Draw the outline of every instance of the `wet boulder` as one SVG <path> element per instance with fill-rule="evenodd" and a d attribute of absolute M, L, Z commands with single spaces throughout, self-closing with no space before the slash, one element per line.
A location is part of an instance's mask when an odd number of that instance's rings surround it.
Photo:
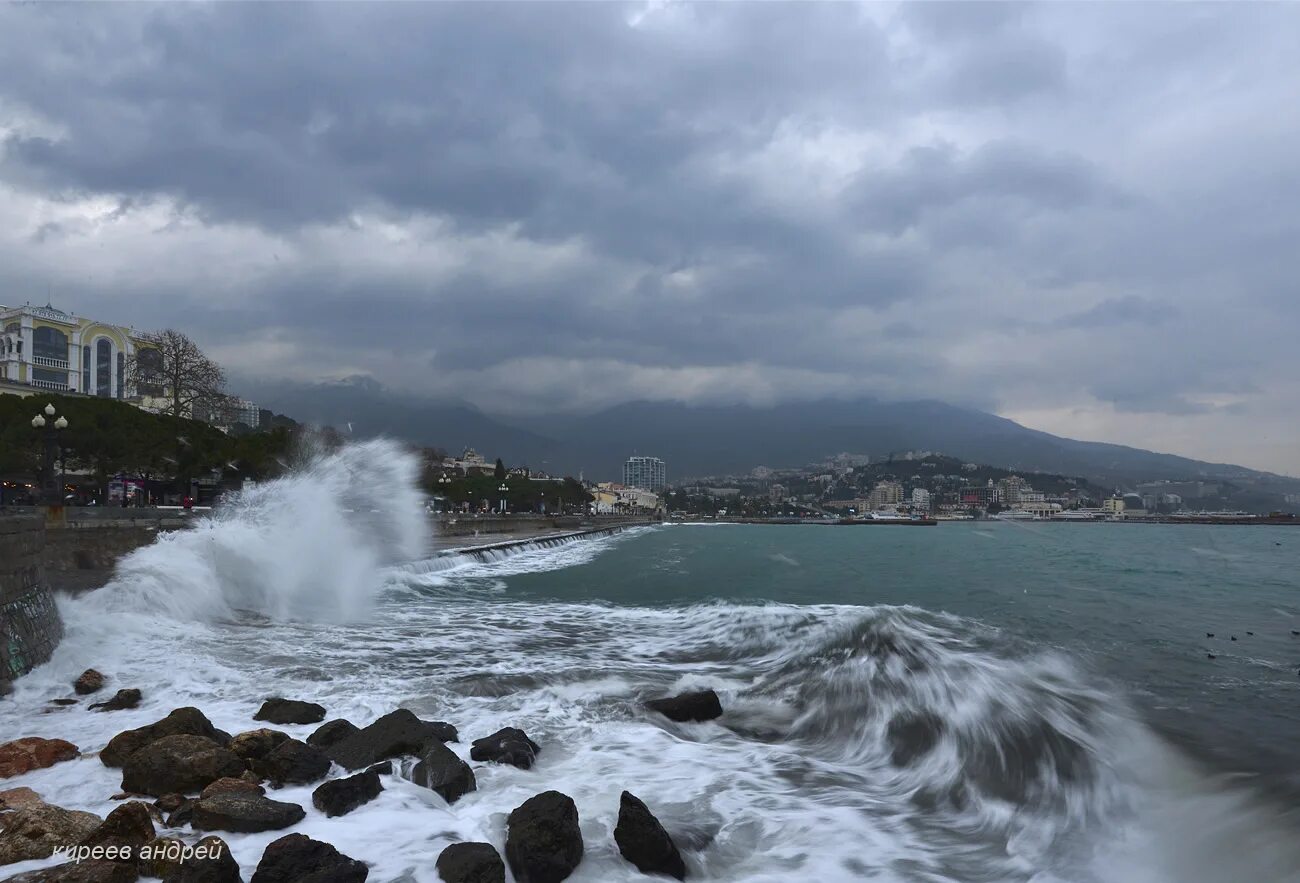
<path fill-rule="evenodd" d="M 364 883 L 368 874 L 367 865 L 341 853 L 331 845 L 300 834 L 290 834 L 273 841 L 267 846 L 249 883 L 338 883 Z"/>
<path fill-rule="evenodd" d="M 629 792 L 624 791 L 621 796 L 619 814 L 614 836 L 621 855 L 645 874 L 664 874 L 684 881 L 686 874 L 685 865 L 675 844 L 661 824 L 644 803 Z"/>
<path fill-rule="evenodd" d="M 8 778 L 34 770 L 47 768 L 57 763 L 75 758 L 80 753 L 77 746 L 64 740 L 35 737 L 25 737 L 0 745 L 0 778 Z"/>
<path fill-rule="evenodd" d="M 19 787 L 11 789 L 0 791 L 0 813 L 44 803 L 39 794 L 28 787 Z"/>
<path fill-rule="evenodd" d="M 136 688 L 119 689 L 114 696 L 105 702 L 90 704 L 90 709 L 102 712 L 133 709 L 138 706 L 142 698 L 142 692 Z"/>
<path fill-rule="evenodd" d="M 193 735 L 173 735 L 156 740 L 132 754 L 123 768 L 122 789 L 129 792 L 160 797 L 167 794 L 197 792 L 220 778 L 240 776 L 246 768 L 244 760 L 206 737 Z"/>
<path fill-rule="evenodd" d="M 716 719 L 722 715 L 723 710 L 716 692 L 711 689 L 685 693 L 677 696 L 647 701 L 646 706 L 672 720 L 678 722 L 701 722 Z"/>
<path fill-rule="evenodd" d="M 74 681 L 73 686 L 75 692 L 79 695 L 87 695 L 98 691 L 104 686 L 105 678 L 103 674 L 93 669 L 87 669 Z"/>
<path fill-rule="evenodd" d="M 296 804 L 273 800 L 260 795 L 245 793 L 224 793 L 195 801 L 191 825 L 197 830 L 220 830 L 241 833 L 253 833 L 286 828 L 302 820 L 305 816 L 304 810 Z"/>
<path fill-rule="evenodd" d="M 170 793 L 158 798 L 154 801 L 154 806 L 161 812 L 165 814 L 170 814 L 180 807 L 187 799 L 184 795 L 177 793 Z M 217 781 L 227 781 L 223 779 Z"/>
<path fill-rule="evenodd" d="M 288 734 L 280 731 L 266 728 L 261 728 L 244 732 L 231 737 L 229 749 L 247 761 L 258 760 L 265 758 L 277 747 L 290 738 Z"/>
<path fill-rule="evenodd" d="M 436 862 L 436 868 L 439 875 L 445 883 L 505 883 L 505 866 L 498 852 L 491 844 L 479 842 L 464 842 L 454 844 L 443 850 Z"/>
<path fill-rule="evenodd" d="M 66 809 L 45 803 L 38 803 L 0 815 L 0 865 L 26 860 L 47 858 L 53 855 L 54 849 L 78 843 L 101 825 L 103 820 L 91 813 Z"/>
<path fill-rule="evenodd" d="M 210 835 L 201 839 L 195 844 L 193 853 L 176 864 L 162 875 L 163 883 L 242 883 L 240 868 L 230 851 L 229 846 L 219 837 Z"/>
<path fill-rule="evenodd" d="M 325 778 L 331 767 L 331 760 L 319 750 L 299 740 L 289 739 L 280 744 L 265 759 L 253 761 L 253 770 L 277 786 L 288 784 L 308 784 Z"/>
<path fill-rule="evenodd" d="M 193 816 L 193 812 L 194 808 L 197 803 L 196 799 L 187 798 L 183 800 L 181 804 L 167 816 L 166 822 L 166 826 L 170 828 L 180 828 L 191 823 Z"/>
<path fill-rule="evenodd" d="M 522 769 L 530 769 L 540 749 L 521 729 L 506 727 L 489 736 L 476 740 L 472 743 L 470 756 L 472 760 L 492 762 L 513 765 Z"/>
<path fill-rule="evenodd" d="M 328 817 L 334 817 L 346 814 L 377 797 L 383 789 L 378 771 L 374 769 L 326 782 L 314 789 L 312 797 L 313 805 Z"/>
<path fill-rule="evenodd" d="M 889 746 L 893 763 L 897 766 L 907 766 L 933 749 L 945 728 L 944 721 L 938 715 L 928 711 L 905 712 L 894 717 L 888 725 L 886 736 Z"/>
<path fill-rule="evenodd" d="M 162 878 L 177 867 L 185 844 L 180 838 L 163 836 L 156 837 L 144 845 L 136 855 L 136 863 L 141 876 Z"/>
<path fill-rule="evenodd" d="M 302 724 L 319 723 L 325 719 L 326 709 L 319 704 L 276 697 L 265 700 L 258 712 L 254 716 L 254 720 L 265 721 L 276 724 Z"/>
<path fill-rule="evenodd" d="M 200 710 L 191 706 L 172 710 L 165 718 L 147 726 L 122 732 L 113 737 L 100 754 L 101 761 L 108 766 L 121 768 L 136 751 L 164 737 L 179 735 L 190 735 L 204 737 L 224 747 L 231 740 L 228 735 L 216 729 Z"/>
<path fill-rule="evenodd" d="M 155 838 L 155 832 L 152 816 L 147 805 L 137 801 L 130 801 L 115 808 L 97 828 L 80 841 L 80 845 L 90 847 L 121 848 L 125 847 L 131 851 L 127 854 L 134 855 L 136 850 Z"/>
<path fill-rule="evenodd" d="M 90 860 L 79 862 L 70 862 L 14 876 L 7 879 L 5 883 L 134 883 L 139 877 L 139 871 L 134 863 L 105 860 Z"/>
<path fill-rule="evenodd" d="M 570 797 L 555 791 L 547 791 L 530 798 L 510 813 L 505 853 L 509 865 L 518 883 L 558 883 L 571 875 L 583 858 L 583 846 L 576 806 Z"/>
<path fill-rule="evenodd" d="M 260 795 L 264 795 L 265 791 L 261 785 L 255 782 L 251 782 L 242 777 L 236 778 L 227 777 L 219 779 L 205 787 L 200 794 L 201 799 L 225 793 L 248 793 Z"/>
<path fill-rule="evenodd" d="M 335 744 L 343 739 L 360 731 L 360 729 L 350 722 L 344 719 L 336 719 L 327 722 L 318 727 L 306 740 L 307 744 L 323 750 Z"/>
<path fill-rule="evenodd" d="M 434 740 L 427 747 L 421 759 L 414 767 L 411 774 L 412 781 L 429 788 L 439 794 L 449 803 L 453 803 L 463 795 L 476 790 L 476 779 L 470 767 L 453 752 L 440 742 Z"/>
<path fill-rule="evenodd" d="M 399 709 L 380 718 L 370 725 L 342 738 L 327 747 L 326 755 L 350 771 L 362 769 L 384 760 L 404 755 L 422 756 L 429 744 L 455 740 L 456 732 L 449 724 L 424 722 L 407 709 Z"/>

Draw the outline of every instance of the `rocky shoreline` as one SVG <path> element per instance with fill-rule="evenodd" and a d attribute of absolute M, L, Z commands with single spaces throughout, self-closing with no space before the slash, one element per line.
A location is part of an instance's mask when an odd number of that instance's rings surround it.
<path fill-rule="evenodd" d="M 141 877 L 159 878 L 170 883 L 240 883 L 245 875 L 221 835 L 287 830 L 305 818 L 305 808 L 267 795 L 285 785 L 314 785 L 312 807 L 330 818 L 361 812 L 397 777 L 429 789 L 449 805 L 478 788 L 474 768 L 446 745 L 461 741 L 457 728 L 448 722 L 424 720 L 399 707 L 362 727 L 342 718 L 327 720 L 327 708 L 309 701 L 273 697 L 266 699 L 252 721 L 273 725 L 319 724 L 303 741 L 266 725 L 232 735 L 215 727 L 199 708 L 181 707 L 149 725 L 116 733 L 98 752 L 99 761 L 122 772 L 121 791 L 111 799 L 124 801 L 105 817 L 49 804 L 28 787 L 0 790 L 0 865 L 61 856 L 70 861 L 6 878 L 23 883 L 131 883 Z M 444 883 L 505 883 L 507 864 L 518 883 L 557 883 L 569 877 L 582 861 L 584 850 L 577 807 L 568 795 L 548 789 L 529 798 L 509 813 L 503 853 L 490 843 L 462 842 L 447 846 L 433 862 Z M 333 845 L 290 832 L 267 845 L 250 878 L 253 883 L 359 883 L 368 877 L 368 865 L 339 852 Z M 676 843 L 640 797 L 622 792 L 613 839 L 622 857 L 643 872 L 685 880 L 688 870 Z M 63 740 L 28 737 L 0 745 L 0 779 L 10 779 L 75 758 L 82 750 Z M 506 727 L 471 741 L 470 761 L 531 770 L 544 749 L 520 728 Z M 712 720 L 723 713 L 716 693 L 706 690 L 648 702 L 645 711 L 677 721 Z M 88 696 L 102 689 L 105 677 L 90 669 L 73 685 L 77 695 Z M 141 691 L 128 688 L 95 710 L 135 707 Z"/>

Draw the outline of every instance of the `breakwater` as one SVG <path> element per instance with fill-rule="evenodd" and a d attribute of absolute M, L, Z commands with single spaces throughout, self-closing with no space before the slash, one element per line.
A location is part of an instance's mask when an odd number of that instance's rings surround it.
<path fill-rule="evenodd" d="M 0 696 L 8 692 L 10 683 L 36 666 L 48 660 L 63 634 L 63 625 L 47 581 L 44 560 L 46 524 L 40 515 L 0 515 Z"/>

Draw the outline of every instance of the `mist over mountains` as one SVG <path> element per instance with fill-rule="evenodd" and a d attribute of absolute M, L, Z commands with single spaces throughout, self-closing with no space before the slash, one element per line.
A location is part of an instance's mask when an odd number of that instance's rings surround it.
<path fill-rule="evenodd" d="M 658 456 L 668 463 L 669 479 L 749 473 L 755 466 L 794 467 L 816 462 L 838 452 L 866 453 L 877 459 L 911 450 L 934 450 L 973 462 L 1015 470 L 1077 475 L 1107 486 L 1132 486 L 1142 481 L 1198 479 L 1241 482 L 1272 493 L 1300 493 L 1300 480 L 1229 464 L 1207 462 L 1120 445 L 1074 440 L 1035 430 L 989 413 L 935 401 L 888 402 L 871 399 L 787 403 L 764 408 L 744 405 L 700 406 L 662 402 L 631 402 L 589 414 L 555 414 L 534 418 L 491 416 L 464 402 L 437 402 L 391 391 L 364 377 L 330 384 L 265 386 L 255 392 L 262 404 L 306 422 L 332 426 L 360 437 L 386 435 L 456 453 L 467 446 L 510 463 L 600 480 L 619 478 L 624 458 L 634 453 Z"/>

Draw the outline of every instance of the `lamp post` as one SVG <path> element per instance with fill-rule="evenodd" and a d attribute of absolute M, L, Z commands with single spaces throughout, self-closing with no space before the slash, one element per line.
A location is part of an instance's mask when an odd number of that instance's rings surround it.
<path fill-rule="evenodd" d="M 55 417 L 57 411 L 52 404 L 47 404 L 43 410 L 32 418 L 31 425 L 38 430 L 43 430 L 43 455 L 41 475 L 41 502 L 48 506 L 62 506 L 63 496 L 55 469 L 55 464 L 59 447 L 57 437 L 59 431 L 67 428 L 68 422 L 64 416 Z"/>
<path fill-rule="evenodd" d="M 500 513 L 504 514 L 506 510 L 507 502 L 505 495 L 509 489 L 507 484 L 503 481 L 498 489 L 502 496 L 500 504 Z"/>

